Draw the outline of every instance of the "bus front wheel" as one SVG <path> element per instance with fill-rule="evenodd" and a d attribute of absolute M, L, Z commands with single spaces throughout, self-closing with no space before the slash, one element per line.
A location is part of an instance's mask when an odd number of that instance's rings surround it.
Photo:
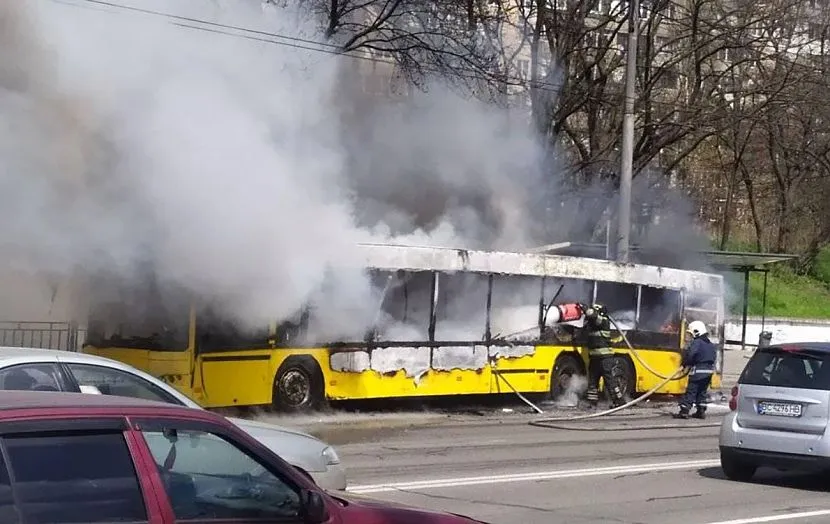
<path fill-rule="evenodd" d="M 273 400 L 274 407 L 280 411 L 294 412 L 314 410 L 319 407 L 323 399 L 323 377 L 318 365 L 313 359 L 298 357 L 292 357 L 282 364 L 276 375 L 274 383 Z"/>

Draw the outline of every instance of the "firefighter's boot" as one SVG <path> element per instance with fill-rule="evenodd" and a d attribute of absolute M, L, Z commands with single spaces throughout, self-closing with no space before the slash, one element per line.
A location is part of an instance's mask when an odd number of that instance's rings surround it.
<path fill-rule="evenodd" d="M 599 396 L 599 391 L 595 388 L 589 387 L 586 393 L 586 400 L 588 404 L 588 408 L 592 410 L 596 410 L 598 406 Z"/>
<path fill-rule="evenodd" d="M 679 412 L 672 415 L 673 418 L 678 419 L 688 419 L 689 417 L 689 412 L 690 408 L 686 406 L 680 406 L 680 408 Z"/>
<path fill-rule="evenodd" d="M 692 416 L 693 418 L 700 419 L 705 419 L 706 417 L 705 413 L 706 411 L 706 407 L 704 406 L 697 406 L 697 408 L 695 412 Z"/>

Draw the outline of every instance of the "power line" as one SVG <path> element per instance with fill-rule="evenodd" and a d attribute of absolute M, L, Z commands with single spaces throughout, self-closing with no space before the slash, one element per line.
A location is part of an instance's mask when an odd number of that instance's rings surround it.
<path fill-rule="evenodd" d="M 366 54 L 358 54 L 356 50 L 340 50 L 340 47 L 334 44 L 282 34 L 215 22 L 148 9 L 124 5 L 106 0 L 74 0 L 80 2 L 174 20 L 172 24 L 178 27 L 292 48 L 338 56 L 344 56 L 370 62 L 391 65 L 389 61 Z M 483 71 L 479 74 L 473 71 L 452 70 L 456 76 L 469 80 L 482 80 L 481 74 L 515 87 L 528 88 L 525 78 L 506 75 L 500 75 Z M 651 98 L 648 103 L 654 106 L 662 106 L 678 111 L 687 110 L 718 109 L 712 106 L 679 102 L 665 102 Z M 559 94 L 566 84 L 538 80 L 533 82 L 532 89 Z M 603 96 L 584 94 L 583 99 L 601 104 L 612 104 Z M 446 72 L 433 67 L 424 66 L 420 70 L 442 76 Z M 84 7 L 67 0 L 51 0 L 66 5 L 81 8 Z M 678 127 L 685 127 L 685 124 L 673 123 Z M 241 34 L 235 31 L 251 34 Z M 111 13 L 114 11 L 102 10 Z"/>
<path fill-rule="evenodd" d="M 341 50 L 339 46 L 334 44 L 277 33 L 253 29 L 167 13 L 159 11 L 123 5 L 105 0 L 75 0 L 87 3 L 111 7 L 180 21 L 188 24 L 181 23 L 173 24 L 180 27 L 267 43 L 339 56 L 345 56 L 375 63 L 390 64 L 390 62 L 370 55 L 362 54 L 356 54 L 356 50 Z M 454 75 L 471 80 L 481 80 L 481 74 L 506 83 L 515 87 L 526 87 L 527 82 L 525 78 L 482 71 L 478 74 L 472 71 L 452 70 Z M 538 80 L 533 82 L 533 87 L 548 92 L 559 93 L 566 84 Z M 440 75 L 446 72 L 429 66 L 419 68 L 426 72 Z M 677 104 L 652 100 L 656 104 L 677 108 Z M 252 36 L 224 31 L 219 29 L 246 32 L 256 36 Z M 603 101 L 598 97 L 589 97 L 597 101 Z M 199 24 L 206 27 L 195 26 L 190 24 Z M 308 47 L 308 45 L 320 47 Z"/>

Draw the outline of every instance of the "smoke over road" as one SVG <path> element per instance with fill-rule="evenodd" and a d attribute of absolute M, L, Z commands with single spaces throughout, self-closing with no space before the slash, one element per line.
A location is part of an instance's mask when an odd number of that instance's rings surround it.
<path fill-rule="evenodd" d="M 172 20 L 76 1 L 21 0 L 0 5 L 0 270 L 21 269 L 51 278 L 106 274 L 144 286 L 150 265 L 160 288 L 183 288 L 254 324 L 290 316 L 318 294 L 331 263 L 349 259 L 354 242 L 393 240 L 403 243 L 518 249 L 547 240 L 534 196 L 556 183 L 544 170 L 541 151 L 529 129 L 512 122 L 505 113 L 441 89 L 440 83 L 405 104 L 380 106 L 356 121 L 343 117 L 350 100 L 341 72 L 355 64 L 337 55 L 258 41 L 194 29 Z M 143 0 L 130 5 L 286 35 L 321 40 L 314 24 L 300 8 L 264 14 L 255 2 Z M 322 305 L 340 314 L 326 317 L 326 337 L 350 334 L 374 319 L 379 296 L 362 273 L 329 272 Z M 130 306 L 128 297 L 109 297 Z"/>

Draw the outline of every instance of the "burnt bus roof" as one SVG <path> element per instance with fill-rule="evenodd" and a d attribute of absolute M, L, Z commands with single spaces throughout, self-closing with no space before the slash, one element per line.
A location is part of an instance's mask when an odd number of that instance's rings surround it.
<path fill-rule="evenodd" d="M 722 295 L 724 291 L 723 275 L 657 266 L 627 263 L 591 258 L 531 253 L 502 252 L 433 247 L 362 243 L 357 245 L 358 258 L 344 263 L 348 265 L 392 271 L 400 270 L 407 271 L 472 272 L 624 283 L 661 288 L 684 290 L 696 294 Z"/>

